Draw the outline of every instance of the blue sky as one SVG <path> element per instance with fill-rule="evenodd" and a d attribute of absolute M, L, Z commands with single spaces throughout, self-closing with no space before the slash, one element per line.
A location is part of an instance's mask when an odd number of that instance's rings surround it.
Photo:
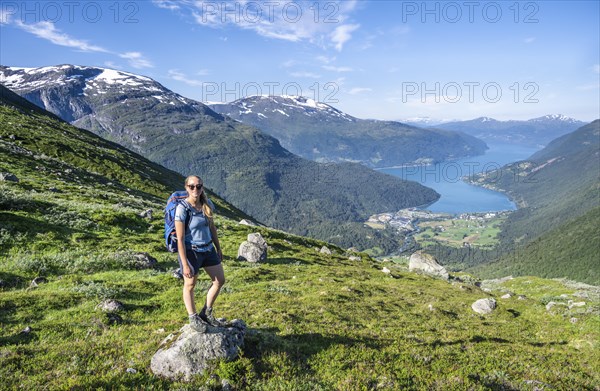
<path fill-rule="evenodd" d="M 429 117 L 436 119 L 470 119 L 486 115 L 500 120 L 528 119 L 548 114 L 562 114 L 586 121 L 600 117 L 600 2 L 596 1 L 316 1 L 191 1 L 8 1 L 0 1 L 0 64 L 9 66 L 32 67 L 66 64 L 108 67 L 148 76 L 181 95 L 201 101 L 229 101 L 253 94 L 300 94 L 329 104 L 359 118 L 398 119 Z"/>

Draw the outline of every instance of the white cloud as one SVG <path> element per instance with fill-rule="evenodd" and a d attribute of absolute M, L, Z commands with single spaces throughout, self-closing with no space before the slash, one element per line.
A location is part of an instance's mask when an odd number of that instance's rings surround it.
<path fill-rule="evenodd" d="M 311 72 L 300 71 L 298 72 L 291 72 L 290 75 L 297 78 L 311 78 L 316 79 L 321 77 L 322 76 Z"/>
<path fill-rule="evenodd" d="M 179 81 L 191 86 L 197 87 L 201 87 L 203 86 L 203 82 L 198 80 L 188 78 L 185 74 L 176 69 L 172 69 L 168 71 L 168 77 L 173 80 Z"/>
<path fill-rule="evenodd" d="M 371 88 L 367 88 L 355 87 L 357 88 L 352 88 L 348 93 L 351 95 L 355 95 L 360 94 L 366 92 L 372 92 L 372 90 Z"/>
<path fill-rule="evenodd" d="M 331 39 L 335 46 L 336 50 L 341 51 L 345 43 L 351 39 L 351 33 L 360 27 L 360 25 L 354 24 L 345 25 L 339 26 L 331 33 Z"/>
<path fill-rule="evenodd" d="M 529 37 L 525 39 L 524 38 L 524 43 L 529 44 L 529 43 L 533 43 L 536 39 L 536 37 Z"/>
<path fill-rule="evenodd" d="M 322 55 L 316 57 L 317 60 L 325 64 L 328 64 L 336 60 L 336 57 L 329 57 Z"/>
<path fill-rule="evenodd" d="M 592 67 L 592 71 L 595 73 L 596 73 L 600 74 L 600 64 L 596 64 Z"/>
<path fill-rule="evenodd" d="M 306 41 L 322 47 L 335 46 L 339 51 L 350 38 L 350 34 L 358 25 L 343 24 L 358 7 L 359 3 L 355 0 L 333 0 L 326 2 L 317 2 L 309 0 L 284 2 L 256 0 L 257 1 L 237 0 L 208 1 L 204 0 L 181 0 L 176 2 L 171 0 L 155 0 L 154 3 L 157 7 L 170 10 L 179 14 L 183 17 L 191 17 L 199 25 L 218 29 L 234 26 L 240 29 L 253 31 L 260 36 L 293 42 Z"/>
<path fill-rule="evenodd" d="M 107 67 L 111 69 L 122 69 L 122 67 L 118 65 L 111 61 L 105 61 L 104 64 Z"/>
<path fill-rule="evenodd" d="M 84 40 L 73 38 L 55 28 L 53 23 L 45 21 L 32 24 L 25 24 L 18 20 L 14 25 L 38 37 L 49 41 L 57 45 L 74 48 L 86 52 L 101 52 L 108 53 L 109 51 L 99 46 L 91 44 Z"/>
<path fill-rule="evenodd" d="M 173 1 L 169 0 L 152 0 L 153 4 L 154 4 L 160 8 L 171 10 L 179 10 L 180 8 L 179 4 Z"/>
<path fill-rule="evenodd" d="M 128 60 L 131 66 L 137 69 L 148 68 L 152 68 L 153 66 L 149 60 L 145 59 L 143 55 L 139 52 L 127 52 L 119 55 L 119 57 L 123 58 Z"/>
<path fill-rule="evenodd" d="M 330 71 L 339 72 L 349 72 L 353 71 L 353 69 L 349 67 L 339 67 L 327 65 L 323 65 L 322 68 Z"/>

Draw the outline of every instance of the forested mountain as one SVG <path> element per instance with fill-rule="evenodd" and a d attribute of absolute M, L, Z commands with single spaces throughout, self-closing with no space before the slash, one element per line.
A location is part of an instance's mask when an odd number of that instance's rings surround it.
<path fill-rule="evenodd" d="M 516 270 L 538 270 L 538 275 L 562 277 L 561 273 L 574 278 L 582 279 L 582 269 L 585 276 L 590 266 L 597 263 L 598 236 L 592 223 L 597 215 L 597 209 L 600 204 L 599 194 L 600 184 L 600 120 L 597 120 L 553 141 L 547 147 L 533 155 L 527 160 L 510 164 L 496 171 L 489 172 L 476 178 L 475 183 L 506 192 L 519 204 L 519 209 L 511 214 L 503 226 L 501 247 L 506 251 L 514 250 L 519 258 L 524 250 L 526 254 L 544 254 L 547 259 L 533 263 L 527 268 L 515 265 Z M 599 282 L 597 274 L 593 273 L 589 275 L 595 283 Z M 566 261 L 571 267 L 567 267 L 563 264 L 559 267 L 552 266 Z M 504 262 L 504 273 L 510 266 L 511 262 Z M 530 257 L 523 256 L 521 264 Z"/>
<path fill-rule="evenodd" d="M 436 129 L 443 129 L 463 132 L 481 139 L 489 143 L 499 142 L 519 145 L 540 146 L 544 146 L 556 138 L 571 132 L 586 124 L 584 122 L 558 114 L 553 114 L 524 121 L 518 120 L 499 121 L 488 117 L 481 117 L 476 119 L 465 121 L 453 121 L 435 125 Z"/>
<path fill-rule="evenodd" d="M 353 117 L 329 105 L 302 96 L 252 96 L 224 104 L 213 104 L 209 106 L 214 110 L 242 122 L 256 127 L 277 138 L 285 148 L 301 156 L 311 160 L 332 162 L 347 161 L 359 162 L 369 167 L 386 167 L 407 164 L 429 162 L 438 162 L 450 159 L 483 154 L 487 147 L 484 142 L 466 134 L 436 129 L 426 129 L 392 121 L 366 120 Z"/>

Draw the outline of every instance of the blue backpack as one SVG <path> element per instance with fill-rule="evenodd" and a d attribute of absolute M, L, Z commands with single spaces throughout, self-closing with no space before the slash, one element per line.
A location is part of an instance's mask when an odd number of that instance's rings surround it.
<path fill-rule="evenodd" d="M 175 213 L 178 204 L 183 204 L 189 212 L 188 202 L 184 202 L 188 195 L 187 191 L 176 191 L 168 198 L 167 205 L 165 209 L 165 225 L 164 234 L 167 251 L 172 252 L 178 252 L 176 232 L 175 231 Z M 185 228 L 190 224 L 191 213 L 187 213 L 186 215 Z"/>

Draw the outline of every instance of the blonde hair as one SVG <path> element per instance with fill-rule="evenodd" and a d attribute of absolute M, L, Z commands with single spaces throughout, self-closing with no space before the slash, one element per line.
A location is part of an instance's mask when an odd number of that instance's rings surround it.
<path fill-rule="evenodd" d="M 201 203 L 203 212 L 207 218 L 212 219 L 213 217 L 213 212 L 211 208 L 208 203 L 208 199 L 206 195 L 206 191 L 203 191 L 200 198 Z M 201 178 L 199 176 L 195 175 L 189 175 L 185 180 L 185 187 L 187 187 L 188 183 L 191 178 L 196 178 L 201 182 L 203 182 Z"/>

